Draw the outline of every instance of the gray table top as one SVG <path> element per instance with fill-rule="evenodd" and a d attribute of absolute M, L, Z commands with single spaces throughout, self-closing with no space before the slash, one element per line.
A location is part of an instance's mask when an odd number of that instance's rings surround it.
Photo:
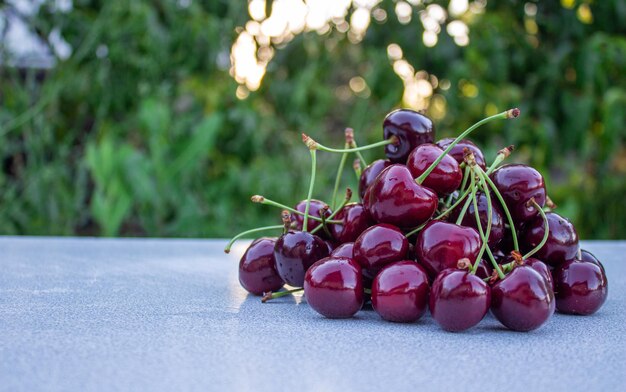
<path fill-rule="evenodd" d="M 584 242 L 584 246 L 604 261 L 609 281 L 609 297 L 601 311 L 589 317 L 556 315 L 540 329 L 526 334 L 504 330 L 490 315 L 477 327 L 464 333 L 447 333 L 439 329 L 428 315 L 415 324 L 396 324 L 382 321 L 374 311 L 361 311 L 351 320 L 326 320 L 309 308 L 301 296 L 287 297 L 262 305 L 258 297 L 249 296 L 237 283 L 237 262 L 247 244 L 237 244 L 230 255 L 222 254 L 223 241 L 0 237 L 0 391 L 62 390 L 67 391 L 152 390 L 290 390 L 297 391 L 340 390 L 498 390 L 517 391 L 622 390 L 626 384 L 625 304 L 626 282 L 626 242 Z"/>

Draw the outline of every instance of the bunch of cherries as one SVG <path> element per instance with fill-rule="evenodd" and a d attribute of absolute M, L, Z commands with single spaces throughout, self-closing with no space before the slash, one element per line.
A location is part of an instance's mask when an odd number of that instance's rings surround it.
<path fill-rule="evenodd" d="M 226 247 L 226 253 L 237 238 L 264 230 L 283 230 L 279 238 L 263 237 L 253 241 L 239 262 L 239 281 L 246 290 L 267 300 L 303 290 L 307 302 L 315 311 L 328 318 L 352 318 L 368 301 L 383 319 L 395 322 L 415 322 L 429 309 L 434 320 L 446 331 L 462 331 L 477 325 L 489 310 L 507 328 L 518 331 L 534 330 L 546 322 L 556 309 L 562 313 L 588 315 L 597 311 L 605 302 L 608 291 L 604 267 L 594 255 L 580 248 L 577 232 L 571 222 L 553 211 L 556 207 L 548 197 L 542 175 L 532 167 L 521 164 L 500 165 L 511 153 L 513 146 L 501 149 L 489 167 L 480 149 L 466 137 L 473 131 L 489 121 L 518 117 L 521 111 L 512 109 L 481 120 L 453 139 L 447 137 L 436 142 L 433 122 L 423 114 L 402 108 L 388 114 L 383 123 L 383 141 L 367 146 L 357 147 L 352 129 L 347 129 L 345 149 L 327 148 L 303 133 L 303 141 L 310 150 L 312 166 L 308 196 L 292 208 L 259 195 L 252 196 L 252 202 L 282 208 L 282 224 L 248 230 L 234 237 Z M 312 198 L 316 171 L 316 154 L 318 150 L 342 154 L 330 204 Z M 359 202 L 350 202 L 353 193 L 348 187 L 344 201 L 334 206 L 344 166 L 349 154 L 356 154 L 354 169 L 359 179 Z M 383 146 L 387 159 L 379 159 L 367 165 L 360 151 Z M 294 288 L 280 291 L 286 283 Z"/>

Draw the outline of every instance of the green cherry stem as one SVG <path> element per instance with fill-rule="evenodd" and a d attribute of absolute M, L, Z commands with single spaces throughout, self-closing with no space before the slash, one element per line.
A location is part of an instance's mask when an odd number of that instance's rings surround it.
<path fill-rule="evenodd" d="M 305 209 L 303 220 L 303 224 L 302 231 L 307 233 L 308 229 L 308 223 L 309 213 L 312 195 L 314 187 L 316 172 L 316 148 L 310 148 L 311 162 L 311 174 L 309 187 Z"/>
<path fill-rule="evenodd" d="M 514 108 L 489 117 L 483 119 L 468 128 L 457 137 L 444 151 L 416 180 L 417 184 L 422 184 L 423 182 L 434 169 L 441 161 L 452 149 L 459 142 L 466 137 L 473 131 L 484 124 L 499 119 L 504 119 L 515 118 L 520 115 L 520 109 Z"/>
<path fill-rule="evenodd" d="M 294 289 L 289 290 L 274 292 L 270 292 L 264 293 L 264 294 L 261 300 L 263 304 L 264 303 L 272 299 L 273 299 L 285 296 L 291 294 L 299 292 L 305 290 L 302 288 L 296 288 Z"/>
<path fill-rule="evenodd" d="M 494 161 L 488 169 L 487 168 L 486 174 L 489 175 L 498 167 L 501 162 L 509 156 L 514 149 L 514 148 L 513 144 L 509 146 L 504 148 L 499 151 Z"/>
<path fill-rule="evenodd" d="M 476 197 L 477 190 L 478 188 L 473 174 L 471 175 L 471 179 L 470 188 L 467 190 L 471 190 L 471 194 L 469 198 L 470 199 L 467 199 L 455 223 L 455 224 L 460 225 L 470 205 L 470 204 Z"/>
<path fill-rule="evenodd" d="M 493 182 L 487 174 L 479 167 L 479 173 L 484 179 L 495 194 L 499 201 L 507 219 L 510 228 L 514 246 L 514 250 L 519 252 L 519 247 L 517 235 L 515 225 L 510 212 L 502 196 L 497 188 Z"/>
<path fill-rule="evenodd" d="M 541 215 L 544 222 L 544 235 L 540 243 L 534 248 L 522 257 L 524 260 L 529 258 L 537 252 L 544 246 L 547 241 L 549 234 L 549 225 L 547 217 L 545 213 L 541 207 L 536 202 L 534 198 L 532 198 L 528 201 L 527 205 L 532 205 L 538 210 Z"/>
<path fill-rule="evenodd" d="M 343 220 L 332 220 L 335 216 L 350 200 L 352 196 L 352 191 L 350 188 L 346 188 L 346 196 L 342 202 L 337 209 L 333 211 L 329 217 L 323 221 L 323 224 L 326 223 L 340 224 L 343 223 Z M 322 226 L 321 225 L 314 228 L 311 232 L 311 234 L 315 234 L 318 230 L 319 231 Z M 332 234 L 328 232 L 329 235 Z"/>
<path fill-rule="evenodd" d="M 361 166 L 361 162 L 359 158 L 358 158 L 353 161 L 353 165 L 352 165 L 354 172 L 356 176 L 357 181 L 359 180 L 362 172 Z"/>
<path fill-rule="evenodd" d="M 343 153 L 339 164 L 336 176 L 331 202 L 332 209 L 335 210 L 336 198 L 344 167 L 349 153 Z M 349 145 L 347 142 L 344 146 L 348 149 Z"/>
<path fill-rule="evenodd" d="M 229 253 L 232 246 L 237 240 L 249 234 L 269 230 L 283 229 L 283 225 L 282 224 L 280 225 L 276 225 L 260 227 L 248 230 L 240 233 L 233 237 L 229 242 L 224 249 L 224 253 Z"/>
<path fill-rule="evenodd" d="M 269 205 L 275 207 L 287 210 L 295 214 L 304 216 L 304 212 L 302 212 L 278 202 L 268 199 L 263 196 L 259 195 L 255 195 L 251 197 L 252 202 L 265 205 Z M 322 218 L 310 215 L 309 218 L 322 223 Z M 341 223 L 341 221 L 329 221 L 327 218 L 326 223 Z"/>
<path fill-rule="evenodd" d="M 384 146 L 390 144 L 397 144 L 399 139 L 395 136 L 390 137 L 389 139 L 361 147 L 341 149 L 336 149 L 324 146 L 314 140 L 307 135 L 303 133 L 302 136 L 303 142 L 310 148 L 317 149 L 328 152 L 339 153 L 346 153 L 363 151 L 374 148 Z"/>

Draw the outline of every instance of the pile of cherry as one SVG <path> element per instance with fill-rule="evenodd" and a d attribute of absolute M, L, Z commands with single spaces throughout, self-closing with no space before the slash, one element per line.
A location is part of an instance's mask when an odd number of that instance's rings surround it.
<path fill-rule="evenodd" d="M 608 291 L 604 267 L 594 255 L 580 248 L 578 236 L 572 223 L 553 211 L 556 207 L 548 197 L 542 175 L 532 167 L 521 164 L 500 164 L 513 150 L 512 146 L 500 150 L 491 165 L 487 166 L 482 151 L 466 137 L 474 130 L 489 121 L 518 117 L 519 109 L 512 109 L 479 121 L 455 138 L 435 141 L 432 121 L 418 112 L 402 109 L 388 114 L 383 123 L 383 141 L 367 146 L 357 147 L 352 129 L 347 129 L 345 149 L 327 148 L 303 133 L 303 140 L 311 154 L 312 169 L 308 196 L 292 208 L 259 195 L 251 197 L 253 202 L 282 208 L 282 224 L 248 230 L 232 239 L 225 251 L 240 237 L 266 230 L 283 231 L 279 238 L 263 237 L 253 241 L 239 262 L 239 278 L 241 285 L 252 294 L 263 295 L 263 301 L 303 290 L 307 303 L 321 315 L 331 318 L 352 318 L 368 301 L 383 319 L 395 322 L 415 322 L 429 309 L 433 319 L 446 331 L 462 331 L 478 324 L 489 310 L 507 328 L 518 331 L 530 331 L 543 325 L 555 311 L 571 314 L 588 315 L 597 311 L 605 302 Z M 341 154 L 331 205 L 312 198 L 315 179 L 317 150 Z M 350 202 L 353 193 L 347 188 L 344 201 L 334 206 L 344 164 L 349 154 L 356 154 L 354 169 L 359 179 L 359 202 Z M 367 166 L 360 151 L 383 146 L 387 159 L 378 159 Z M 295 288 L 280 291 L 286 283 Z"/>

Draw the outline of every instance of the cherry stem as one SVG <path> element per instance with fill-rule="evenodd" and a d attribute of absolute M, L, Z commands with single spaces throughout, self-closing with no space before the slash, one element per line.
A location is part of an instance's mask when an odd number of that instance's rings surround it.
<path fill-rule="evenodd" d="M 367 166 L 367 162 L 363 156 L 360 151 L 357 151 L 355 152 L 360 161 L 360 164 L 362 164 L 364 168 L 365 167 Z M 358 146 L 354 140 L 353 140 L 350 146 L 350 147 L 355 149 L 359 147 Z"/>
<path fill-rule="evenodd" d="M 250 198 L 253 202 L 265 205 L 269 205 L 275 207 L 287 210 L 295 214 L 303 216 L 305 212 L 302 212 L 290 207 L 272 200 L 268 199 L 263 196 L 255 195 Z M 309 218 L 322 223 L 322 218 L 311 215 L 310 214 Z M 341 223 L 341 221 L 329 221 L 327 218 L 326 223 Z"/>
<path fill-rule="evenodd" d="M 544 246 L 547 241 L 549 234 L 549 223 L 546 215 L 542 208 L 536 202 L 534 198 L 532 198 L 526 203 L 532 205 L 538 210 L 541 215 L 544 222 L 544 235 L 540 243 L 533 249 L 523 256 L 523 260 L 527 259 L 533 255 L 537 252 Z"/>
<path fill-rule="evenodd" d="M 499 151 L 494 161 L 487 170 L 485 174 L 489 175 L 497 168 L 502 161 L 508 157 L 513 150 L 515 146 L 511 145 L 509 146 L 504 148 Z"/>
<path fill-rule="evenodd" d="M 371 289 L 365 288 L 364 288 L 364 293 L 366 294 L 370 294 L 370 296 L 372 292 Z"/>
<path fill-rule="evenodd" d="M 252 233 L 254 233 L 262 231 L 278 229 L 282 229 L 284 225 L 271 225 L 273 226 L 268 226 L 260 227 L 248 230 L 240 233 L 233 237 L 229 242 L 224 249 L 224 253 L 229 253 L 232 246 L 238 239 Z"/>
<path fill-rule="evenodd" d="M 331 202 L 332 209 L 335 210 L 336 200 L 337 193 L 343 172 L 344 167 L 349 153 L 343 153 L 339 164 L 336 176 L 333 192 Z M 347 142 L 345 145 L 346 149 L 350 146 Z"/>
<path fill-rule="evenodd" d="M 264 293 L 261 302 L 264 303 L 272 299 L 278 298 L 281 297 L 294 293 L 299 292 L 305 290 L 302 288 L 296 288 L 294 289 L 276 292 L 270 292 Z"/>
<path fill-rule="evenodd" d="M 323 220 L 323 224 L 326 223 L 330 223 L 339 224 L 344 223 L 343 220 L 332 220 L 332 219 L 350 200 L 352 196 L 352 192 L 350 188 L 346 188 L 346 196 L 342 202 L 342 204 L 335 210 L 334 210 L 328 218 Z M 314 234 L 321 229 L 322 226 L 318 226 L 312 230 L 310 234 Z M 329 235 L 332 233 L 328 233 Z"/>
<path fill-rule="evenodd" d="M 516 109 L 510 109 L 501 113 L 485 118 L 479 121 L 467 129 L 456 138 L 443 152 L 416 180 L 417 184 L 422 184 L 423 182 L 434 169 L 444 158 L 460 141 L 466 137 L 473 131 L 484 124 L 499 119 L 506 119 L 518 117 L 520 113 L 520 109 L 514 108 Z"/>
<path fill-rule="evenodd" d="M 360 147 L 352 148 L 338 149 L 330 148 L 318 143 L 307 135 L 303 133 L 302 136 L 303 140 L 307 146 L 311 149 L 317 149 L 328 152 L 339 153 L 346 153 L 363 151 L 374 148 L 384 146 L 390 144 L 398 144 L 398 139 L 395 135 L 386 140 Z"/>
<path fill-rule="evenodd" d="M 361 162 L 359 158 L 358 158 L 353 161 L 353 169 L 355 173 L 357 180 L 359 180 L 362 172 L 361 167 Z"/>
<path fill-rule="evenodd" d="M 309 213 L 312 196 L 315 181 L 316 171 L 316 148 L 310 148 L 311 162 L 311 174 L 309 187 L 305 209 L 303 221 L 303 225 L 302 229 L 303 233 L 308 231 L 308 223 Z"/>
<path fill-rule="evenodd" d="M 467 191 L 471 190 L 471 196 L 466 201 L 455 223 L 456 225 L 460 225 L 470 205 L 470 204 L 476 197 L 477 189 L 478 189 L 473 173 L 471 176 L 471 180 L 470 187 Z"/>

